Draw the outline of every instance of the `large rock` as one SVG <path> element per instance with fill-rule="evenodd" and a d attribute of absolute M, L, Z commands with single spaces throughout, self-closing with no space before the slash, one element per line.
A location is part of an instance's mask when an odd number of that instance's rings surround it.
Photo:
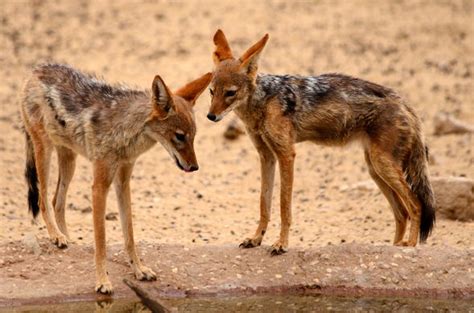
<path fill-rule="evenodd" d="M 434 190 L 436 201 L 436 211 L 438 216 L 463 221 L 474 221 L 474 180 L 463 177 L 432 177 L 431 182 Z"/>
<path fill-rule="evenodd" d="M 450 134 L 455 134 L 474 133 L 474 126 L 466 123 L 453 117 L 452 115 L 446 113 L 440 112 L 434 118 L 434 135 L 438 136 Z"/>

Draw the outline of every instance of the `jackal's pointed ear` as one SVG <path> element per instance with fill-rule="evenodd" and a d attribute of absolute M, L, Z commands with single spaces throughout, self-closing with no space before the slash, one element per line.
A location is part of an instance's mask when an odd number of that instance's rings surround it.
<path fill-rule="evenodd" d="M 228 59 L 233 59 L 233 55 L 227 40 L 222 30 L 218 29 L 213 38 L 214 43 L 216 47 L 216 48 L 213 54 L 213 58 L 214 62 L 217 66 L 220 62 Z"/>
<path fill-rule="evenodd" d="M 151 114 L 159 119 L 163 119 L 167 117 L 169 113 L 173 106 L 173 101 L 171 95 L 171 93 L 166 85 L 160 76 L 156 75 L 153 81 L 152 86 L 152 103 L 153 109 Z"/>
<path fill-rule="evenodd" d="M 212 78 L 212 73 L 209 72 L 197 79 L 189 83 L 177 90 L 174 94 L 181 97 L 187 101 L 194 105 L 196 101 L 199 96 L 206 88 L 209 84 Z"/>
<path fill-rule="evenodd" d="M 269 35 L 265 33 L 265 36 L 247 50 L 239 59 L 241 62 L 240 69 L 250 76 L 255 77 L 257 72 L 259 55 L 265 46 L 267 41 L 268 41 Z"/>

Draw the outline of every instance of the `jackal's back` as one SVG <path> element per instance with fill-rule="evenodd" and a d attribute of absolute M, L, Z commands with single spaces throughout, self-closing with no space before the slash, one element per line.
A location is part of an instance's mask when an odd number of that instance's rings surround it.
<path fill-rule="evenodd" d="M 263 104 L 272 98 L 277 98 L 282 107 L 283 114 L 291 118 L 297 132 L 298 141 L 309 140 L 325 144 L 343 144 L 362 133 L 367 134 L 376 132 L 378 128 L 394 118 L 400 118 L 408 122 L 411 114 L 403 103 L 400 97 L 391 89 L 363 80 L 340 74 L 325 74 L 318 76 L 311 76 L 307 77 L 286 75 L 262 75 L 257 78 L 257 94 L 265 101 L 258 101 Z"/>
<path fill-rule="evenodd" d="M 129 88 L 123 85 L 111 85 L 93 75 L 79 71 L 67 65 L 59 64 L 42 64 L 35 68 L 26 83 L 21 101 L 24 124 L 40 124 L 54 144 L 66 146 L 76 152 L 90 158 L 96 158 L 109 153 L 120 153 L 127 157 L 124 149 L 134 146 L 150 108 L 148 104 L 150 97 L 149 92 Z M 138 143 L 144 148 L 143 142 Z"/>
<path fill-rule="evenodd" d="M 144 95 L 144 91 L 131 89 L 122 84 L 110 84 L 93 74 L 80 71 L 73 68 L 67 65 L 51 63 L 53 64 L 41 64 L 34 69 L 32 75 L 42 83 L 47 98 L 53 98 L 47 100 L 54 103 L 54 97 L 59 97 L 60 102 L 64 109 L 71 113 L 77 113 L 84 109 L 92 106 L 108 108 L 116 101 L 126 98 L 130 98 Z"/>

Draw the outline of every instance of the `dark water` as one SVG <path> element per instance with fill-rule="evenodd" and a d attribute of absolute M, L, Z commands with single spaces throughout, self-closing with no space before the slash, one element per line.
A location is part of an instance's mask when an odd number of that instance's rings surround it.
<path fill-rule="evenodd" d="M 359 298 L 316 296 L 251 296 L 247 297 L 164 299 L 159 301 L 172 312 L 470 312 L 474 312 L 474 300 L 441 300 L 406 298 Z M 149 312 L 141 303 L 134 300 L 116 300 L 112 302 L 79 302 L 50 305 L 26 306 L 7 308 L 0 308 L 0 312 L 46 312 L 50 313 L 63 312 L 121 312 Z"/>

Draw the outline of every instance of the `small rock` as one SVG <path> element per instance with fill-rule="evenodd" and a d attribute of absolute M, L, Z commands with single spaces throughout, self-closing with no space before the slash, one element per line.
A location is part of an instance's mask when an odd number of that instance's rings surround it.
<path fill-rule="evenodd" d="M 117 220 L 118 218 L 117 219 L 118 213 L 116 212 L 109 212 L 111 213 L 107 213 L 105 217 L 106 220 L 113 221 Z"/>
<path fill-rule="evenodd" d="M 389 265 L 385 263 L 381 263 L 380 265 L 379 263 L 379 267 L 384 269 L 388 269 L 391 267 Z"/>
<path fill-rule="evenodd" d="M 241 135 L 245 133 L 242 127 L 236 118 L 235 118 L 231 120 L 231 121 L 228 125 L 224 133 L 224 137 L 229 140 L 234 140 L 238 138 Z"/>
<path fill-rule="evenodd" d="M 441 216 L 450 219 L 462 221 L 470 221 L 474 220 L 474 180 L 463 177 L 433 177 L 431 181 L 436 201 L 436 213 Z"/>
<path fill-rule="evenodd" d="M 282 275 L 278 274 L 275 274 L 275 278 L 280 279 L 282 278 Z"/>
<path fill-rule="evenodd" d="M 41 254 L 41 248 L 39 244 L 36 235 L 32 232 L 30 232 L 26 234 L 23 240 L 23 242 L 26 248 L 29 252 L 30 253 L 34 253 L 32 254 L 37 255 Z"/>
<path fill-rule="evenodd" d="M 88 213 L 92 212 L 92 208 L 91 206 L 87 206 L 87 207 L 81 209 L 81 213 Z"/>

